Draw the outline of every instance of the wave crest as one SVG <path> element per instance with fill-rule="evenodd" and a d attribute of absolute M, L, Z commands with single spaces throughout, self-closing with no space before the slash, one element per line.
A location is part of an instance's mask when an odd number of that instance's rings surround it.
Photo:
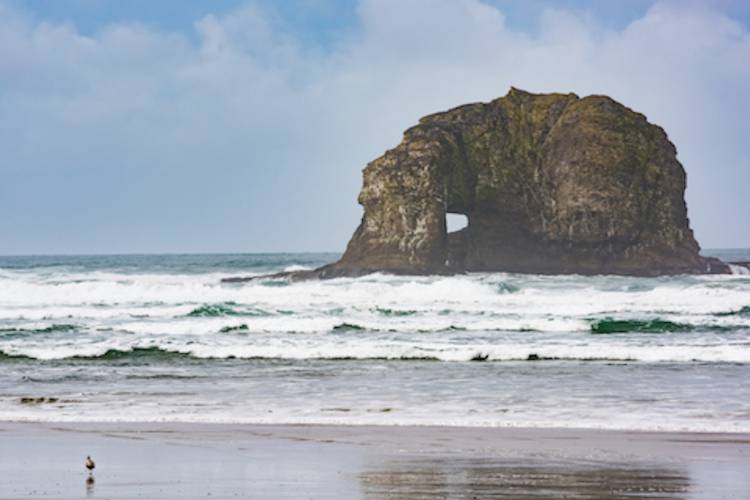
<path fill-rule="evenodd" d="M 227 302 L 229 303 L 217 304 L 206 304 L 194 309 L 187 314 L 188 317 L 211 317 L 234 316 L 251 316 L 255 317 L 264 316 L 269 316 L 272 314 L 262 309 L 252 308 L 241 310 L 236 308 L 237 304 L 233 302 Z"/>
<path fill-rule="evenodd" d="M 646 320 L 630 320 L 602 319 L 592 323 L 591 328 L 592 333 L 597 334 L 628 333 L 656 333 L 679 332 L 691 331 L 695 326 L 686 324 L 677 323 L 670 321 L 658 319 Z"/>

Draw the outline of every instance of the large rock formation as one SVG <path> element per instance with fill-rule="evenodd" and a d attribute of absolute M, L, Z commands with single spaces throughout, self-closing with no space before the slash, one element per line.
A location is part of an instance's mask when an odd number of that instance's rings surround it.
<path fill-rule="evenodd" d="M 662 128 L 648 122 L 644 116 L 604 96 L 579 97 L 574 94 L 535 94 L 513 89 L 506 96 L 487 103 L 471 104 L 422 118 L 418 125 L 407 130 L 400 144 L 366 166 L 360 200 L 365 214 L 340 261 L 316 271 L 322 277 L 363 274 L 375 271 L 416 274 L 470 271 L 647 275 L 726 272 L 726 267 L 717 260 L 702 258 L 689 224 L 684 196 L 686 177 L 673 145 Z M 446 213 L 466 214 L 469 226 L 452 234 L 446 231 Z"/>
<path fill-rule="evenodd" d="M 297 277 L 355 276 L 378 271 L 407 274 L 433 274 L 472 271 L 645 275 L 728 272 L 727 266 L 716 259 L 702 258 L 688 220 L 684 196 L 686 177 L 673 145 L 662 128 L 648 122 L 646 117 L 604 96 L 579 97 L 574 94 L 535 94 L 513 89 L 506 96 L 487 103 L 470 104 L 422 118 L 419 124 L 407 130 L 400 144 L 366 166 L 360 200 L 365 214 L 340 261 Z M 446 213 L 466 214 L 469 226 L 452 234 L 446 231 Z"/>

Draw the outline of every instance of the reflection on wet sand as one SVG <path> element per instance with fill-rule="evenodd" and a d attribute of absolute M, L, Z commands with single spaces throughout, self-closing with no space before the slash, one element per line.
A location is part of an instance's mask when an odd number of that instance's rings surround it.
<path fill-rule="evenodd" d="M 95 480 L 93 476 L 94 475 L 89 475 L 85 481 L 86 494 L 89 496 L 93 495 L 94 491 Z"/>
<path fill-rule="evenodd" d="M 614 464 L 593 465 L 589 464 L 545 465 L 521 465 L 483 460 L 416 460 L 400 462 L 393 462 L 361 474 L 362 487 L 366 499 L 430 499 L 434 498 L 471 499 L 547 499 L 554 498 L 597 499 L 684 499 L 689 491 L 690 483 L 686 475 L 675 469 L 643 466 L 631 467 Z"/>

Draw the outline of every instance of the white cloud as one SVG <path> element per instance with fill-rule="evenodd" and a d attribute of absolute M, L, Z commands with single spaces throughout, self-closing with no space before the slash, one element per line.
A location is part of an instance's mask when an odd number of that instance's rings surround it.
<path fill-rule="evenodd" d="M 363 0 L 359 7 L 359 29 L 342 36 L 332 48 L 305 45 L 270 14 L 250 4 L 232 13 L 196 19 L 194 37 L 157 31 L 135 24 L 112 25 L 91 36 L 83 36 L 72 26 L 37 21 L 0 4 L 0 149 L 6 152 L 0 168 L 7 182 L 0 189 L 0 208 L 6 214 L 0 227 L 11 231 L 29 217 L 40 230 L 51 227 L 66 235 L 62 240 L 19 234 L 13 247 L 1 251 L 264 250 L 342 248 L 361 214 L 355 201 L 364 164 L 398 142 L 402 131 L 423 115 L 460 104 L 500 96 L 512 85 L 534 91 L 605 93 L 642 112 L 668 131 L 689 174 L 689 210 L 699 239 L 710 245 L 750 245 L 746 190 L 750 176 L 743 144 L 748 133 L 750 35 L 745 27 L 719 12 L 698 4 L 661 2 L 620 32 L 606 29 L 592 17 L 561 9 L 543 12 L 539 36 L 513 30 L 499 10 L 476 0 Z M 22 199 L 44 197 L 34 209 L 12 210 Z"/>

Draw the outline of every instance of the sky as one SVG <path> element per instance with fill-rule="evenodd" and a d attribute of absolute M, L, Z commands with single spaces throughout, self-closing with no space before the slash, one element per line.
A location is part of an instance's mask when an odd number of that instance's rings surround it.
<path fill-rule="evenodd" d="M 687 202 L 692 227 L 703 248 L 750 247 L 750 2 L 739 0 L 625 0 L 617 2 L 589 0 L 303 0 L 280 2 L 269 0 L 128 0 L 0 0 L 0 254 L 45 254 L 342 251 L 363 214 L 356 200 L 365 164 L 399 143 L 403 131 L 424 115 L 469 102 L 487 101 L 506 94 L 511 85 L 530 91 L 610 95 L 666 129 L 688 174 Z"/>

